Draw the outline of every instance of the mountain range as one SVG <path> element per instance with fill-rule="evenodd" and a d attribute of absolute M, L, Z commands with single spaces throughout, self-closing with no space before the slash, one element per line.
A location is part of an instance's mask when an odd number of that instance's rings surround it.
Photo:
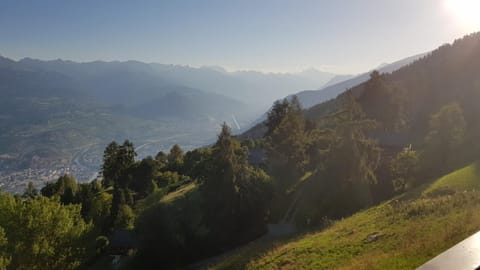
<path fill-rule="evenodd" d="M 368 80 L 370 72 L 366 72 L 357 76 L 346 75 L 342 75 L 334 77 L 331 81 L 327 82 L 323 87 L 317 90 L 307 90 L 299 92 L 295 94 L 299 99 L 301 103 L 304 108 L 309 108 L 313 106 L 334 98 L 339 94 L 352 87 L 362 83 Z M 381 73 L 390 73 L 401 68 L 402 67 L 407 65 L 424 56 L 426 54 L 424 53 L 412 56 L 395 62 L 391 64 L 383 64 L 377 68 L 377 71 Z"/>
<path fill-rule="evenodd" d="M 311 69 L 296 73 L 265 73 L 254 71 L 240 71 L 230 72 L 220 67 L 194 67 L 132 61 L 120 62 L 106 62 L 100 61 L 81 63 L 63 60 L 45 61 L 27 58 L 16 61 L 0 56 L 0 94 L 3 98 L 0 102 L 0 171 L 9 173 L 28 168 L 55 168 L 56 173 L 63 172 L 60 168 L 69 168 L 81 180 L 86 180 L 96 171 L 102 150 L 107 143 L 113 140 L 131 139 L 138 145 L 140 156 L 155 155 L 158 150 L 166 150 L 176 142 L 188 149 L 211 143 L 214 139 L 221 123 L 226 122 L 238 132 L 246 131 L 255 121 L 270 106 L 272 101 L 292 94 L 300 89 L 314 88 L 320 90 L 304 91 L 296 93 L 305 109 L 332 98 L 340 93 L 368 79 L 368 72 L 358 76 L 348 75 L 338 75 Z M 409 64 L 423 55 L 417 55 L 382 67 L 380 72 L 389 72 Z M 51 174 L 44 178 L 51 180 Z"/>
<path fill-rule="evenodd" d="M 270 106 L 271 101 L 306 87 L 319 87 L 334 78 L 335 74 L 310 69 L 295 74 L 248 71 L 229 72 L 220 67 L 197 67 L 144 63 L 136 61 L 116 62 L 99 61 L 84 63 L 61 60 L 45 61 L 27 58 L 16 61 L 0 56 L 0 131 L 0 184 L 8 179 L 52 180 L 60 173 L 71 173 L 81 180 L 88 180 L 98 168 L 102 150 L 107 143 L 113 140 L 121 141 L 128 138 L 138 145 L 139 156 L 154 155 L 160 150 L 166 150 L 176 143 L 187 149 L 207 144 L 213 141 L 222 122 L 226 122 L 237 130 L 245 127 L 263 111 Z M 24 170 L 44 170 L 41 175 Z M 12 190 L 23 190 L 24 186 L 13 186 Z"/>
<path fill-rule="evenodd" d="M 144 63 L 136 61 L 116 62 L 107 62 L 99 61 L 83 63 L 60 60 L 44 61 L 27 58 L 22 59 L 16 62 L 3 57 L 1 67 L 19 70 L 28 70 L 34 72 L 43 72 L 60 74 L 69 78 L 72 83 L 97 101 L 107 104 L 115 104 L 134 105 L 150 99 L 151 96 L 158 96 L 170 92 L 170 88 L 179 86 L 202 90 L 206 92 L 219 94 L 242 102 L 254 108 L 271 105 L 271 101 L 285 96 L 301 89 L 320 87 L 337 75 L 312 69 L 296 73 L 266 73 L 255 71 L 241 71 L 229 72 L 220 67 L 205 67 L 195 68 L 187 66 L 169 65 L 154 63 Z"/>

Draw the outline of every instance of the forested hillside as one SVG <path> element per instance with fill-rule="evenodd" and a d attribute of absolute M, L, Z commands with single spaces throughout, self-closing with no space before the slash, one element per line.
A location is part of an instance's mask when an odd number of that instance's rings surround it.
<path fill-rule="evenodd" d="M 307 109 L 316 105 L 327 101 L 334 98 L 348 89 L 357 85 L 363 83 L 369 79 L 369 73 L 367 72 L 351 78 L 347 76 L 337 76 L 338 83 L 334 80 L 329 82 L 321 88 L 316 90 L 307 90 L 299 92 L 295 94 L 298 97 L 303 108 Z M 390 73 L 410 64 L 426 54 L 420 54 L 418 55 L 412 56 L 395 62 L 391 64 L 386 64 L 379 67 L 378 71 L 382 73 Z"/>

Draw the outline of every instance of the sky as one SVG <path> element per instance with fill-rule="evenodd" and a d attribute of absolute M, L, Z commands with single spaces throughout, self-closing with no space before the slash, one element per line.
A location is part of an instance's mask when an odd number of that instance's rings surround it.
<path fill-rule="evenodd" d="M 173 0 L 169 1 L 75 0 L 0 0 L 0 55 L 17 60 L 26 57 L 41 59 L 63 59 L 83 62 L 99 60 L 112 61 L 136 60 L 146 62 L 199 66 L 221 66 L 229 70 L 256 70 L 270 72 L 295 72 L 310 68 L 337 73 L 352 74 L 364 72 L 383 64 L 428 51 L 469 33 L 480 30 L 480 0 L 316 0 Z"/>

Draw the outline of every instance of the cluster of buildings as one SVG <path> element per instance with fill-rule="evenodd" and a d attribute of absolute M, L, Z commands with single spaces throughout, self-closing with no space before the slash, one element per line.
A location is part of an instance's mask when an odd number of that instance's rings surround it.
<path fill-rule="evenodd" d="M 37 189 L 41 189 L 47 182 L 55 181 L 61 176 L 66 174 L 74 176 L 79 182 L 84 182 L 89 181 L 95 178 L 97 174 L 97 172 L 82 166 L 70 165 L 72 166 L 65 166 L 60 165 L 56 166 L 38 169 L 33 169 L 31 168 L 22 170 L 10 171 L 0 171 L 0 189 L 7 192 L 19 194 L 23 193 L 29 182 L 32 182 Z"/>

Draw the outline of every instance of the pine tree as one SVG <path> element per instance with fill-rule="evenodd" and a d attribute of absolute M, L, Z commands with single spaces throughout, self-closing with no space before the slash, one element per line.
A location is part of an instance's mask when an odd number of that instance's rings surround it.
<path fill-rule="evenodd" d="M 106 148 L 104 152 L 102 169 L 102 173 L 104 178 L 103 184 L 108 187 L 109 186 L 119 185 L 122 177 L 125 177 L 124 172 L 131 166 L 135 163 L 135 157 L 138 155 L 135 151 L 134 145 L 127 139 L 122 145 L 118 145 L 115 141 L 109 144 Z"/>
<path fill-rule="evenodd" d="M 221 234 L 220 238 L 236 238 L 232 231 L 238 231 L 251 232 L 262 228 L 266 209 L 266 202 L 270 200 L 269 189 L 269 178 L 262 170 L 255 169 L 248 165 L 247 156 L 247 149 L 241 146 L 239 142 L 233 138 L 229 127 L 224 122 L 222 129 L 214 146 L 213 146 L 210 171 L 204 182 L 201 189 L 206 201 L 207 219 L 210 227 L 217 231 Z"/>
<path fill-rule="evenodd" d="M 170 150 L 169 154 L 167 155 L 168 165 L 168 170 L 173 171 L 181 171 L 183 166 L 184 158 L 184 152 L 181 147 L 177 144 L 174 144 Z"/>
<path fill-rule="evenodd" d="M 271 117 L 267 120 L 267 125 L 271 130 L 266 139 L 268 146 L 267 151 L 269 171 L 277 180 L 281 182 L 281 186 L 285 187 L 294 181 L 303 174 L 308 161 L 308 157 L 306 153 L 307 149 L 307 143 L 306 122 L 298 99 L 295 95 L 290 101 L 285 100 L 277 105 L 279 109 L 272 109 Z"/>
<path fill-rule="evenodd" d="M 120 146 L 114 141 L 108 145 L 104 151 L 103 158 L 102 172 L 103 178 L 103 182 L 106 186 L 110 186 L 114 184 L 114 179 L 118 178 L 118 170 L 116 162 L 119 149 Z"/>
<path fill-rule="evenodd" d="M 27 198 L 33 198 L 37 196 L 38 195 L 38 191 L 35 187 L 33 183 L 34 182 L 29 182 L 26 189 L 25 190 L 22 196 L 22 197 Z"/>
<path fill-rule="evenodd" d="M 430 119 L 428 132 L 425 138 L 426 149 L 424 156 L 425 167 L 426 171 L 438 171 L 431 168 L 440 168 L 444 172 L 449 169 L 453 160 L 451 159 L 454 155 L 452 153 L 461 146 L 465 139 L 466 129 L 466 123 L 463 114 L 462 107 L 457 103 L 451 103 L 444 106 L 436 113 L 432 115 Z"/>
<path fill-rule="evenodd" d="M 406 119 L 404 105 L 404 99 L 402 91 L 392 85 L 389 81 L 385 79 L 385 75 L 381 75 L 378 71 L 373 71 L 370 75 L 370 80 L 365 83 L 364 90 L 359 99 L 363 106 L 363 109 L 368 117 L 381 123 L 383 128 L 386 130 L 396 130 L 405 126 Z"/>
<path fill-rule="evenodd" d="M 273 132 L 279 125 L 282 122 L 286 115 L 288 111 L 288 107 L 290 106 L 288 99 L 283 99 L 285 100 L 279 101 L 277 100 L 272 107 L 268 113 L 267 119 L 266 123 L 267 129 L 265 136 L 266 137 L 267 137 L 271 136 Z"/>

